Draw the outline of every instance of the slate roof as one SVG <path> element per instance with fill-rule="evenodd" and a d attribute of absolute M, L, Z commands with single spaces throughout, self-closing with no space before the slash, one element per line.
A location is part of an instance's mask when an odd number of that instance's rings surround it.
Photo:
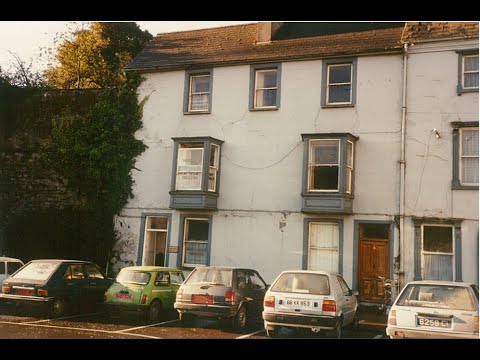
<path fill-rule="evenodd" d="M 401 53 L 404 42 L 412 43 L 426 41 L 445 39 L 465 39 L 478 37 L 478 22 L 459 22 L 455 23 L 437 22 L 410 22 L 405 25 L 389 28 L 305 37 L 274 40 L 268 43 L 256 43 L 257 31 L 257 23 L 250 24 L 159 34 L 126 66 L 125 70 L 138 70 L 144 72 L 231 65 L 300 60 L 334 57 L 365 55 L 377 53 Z"/>

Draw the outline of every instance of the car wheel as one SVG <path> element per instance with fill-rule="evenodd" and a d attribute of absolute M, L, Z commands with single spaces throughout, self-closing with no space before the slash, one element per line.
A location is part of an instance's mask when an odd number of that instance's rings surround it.
<path fill-rule="evenodd" d="M 356 312 L 351 324 L 350 325 L 351 329 L 356 330 L 358 330 L 359 326 L 359 323 L 358 312 Z"/>
<path fill-rule="evenodd" d="M 190 323 L 193 319 L 193 315 L 189 314 L 185 312 L 181 312 L 180 314 L 179 312 L 179 319 L 182 324 L 186 325 Z"/>
<path fill-rule="evenodd" d="M 246 328 L 247 322 L 247 311 L 245 306 L 243 305 L 242 305 L 235 316 L 234 319 L 233 323 L 234 327 L 241 330 Z"/>
<path fill-rule="evenodd" d="M 342 336 L 342 335 L 343 317 L 340 317 L 335 328 L 332 332 L 332 335 L 336 338 L 341 338 Z"/>
<path fill-rule="evenodd" d="M 59 317 L 65 314 L 67 305 L 66 300 L 62 298 L 55 298 L 53 301 L 51 308 L 51 312 L 54 317 Z"/>
<path fill-rule="evenodd" d="M 158 321 L 160 317 L 161 309 L 161 305 L 159 301 L 153 301 L 150 305 L 148 311 L 148 321 L 154 322 L 152 321 Z"/>
<path fill-rule="evenodd" d="M 276 338 L 278 337 L 279 329 L 278 327 L 274 327 L 270 329 L 266 329 L 266 333 L 269 338 Z"/>

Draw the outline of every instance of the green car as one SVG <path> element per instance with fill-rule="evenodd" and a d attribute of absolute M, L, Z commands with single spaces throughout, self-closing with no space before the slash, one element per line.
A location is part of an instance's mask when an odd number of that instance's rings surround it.
<path fill-rule="evenodd" d="M 173 310 L 173 305 L 175 301 L 177 291 L 184 280 L 184 275 L 182 271 L 174 268 L 161 267 L 155 266 L 133 266 L 123 268 L 119 273 L 115 281 L 105 293 L 105 304 L 108 314 L 127 312 L 139 313 L 145 316 L 148 321 L 158 321 L 162 311 Z"/>

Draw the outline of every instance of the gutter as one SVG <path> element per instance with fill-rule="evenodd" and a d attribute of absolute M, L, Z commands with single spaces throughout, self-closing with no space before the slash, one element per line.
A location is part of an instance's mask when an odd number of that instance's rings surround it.
<path fill-rule="evenodd" d="M 403 60 L 403 69 L 402 92 L 402 107 L 401 130 L 400 165 L 400 180 L 399 203 L 399 217 L 400 222 L 399 227 L 399 239 L 398 256 L 400 256 L 400 261 L 398 274 L 397 295 L 399 291 L 403 286 L 404 282 L 405 252 L 404 250 L 405 246 L 404 226 L 405 228 L 405 170 L 406 166 L 405 157 L 406 122 L 406 112 L 407 82 L 408 48 L 408 44 L 404 43 Z"/>

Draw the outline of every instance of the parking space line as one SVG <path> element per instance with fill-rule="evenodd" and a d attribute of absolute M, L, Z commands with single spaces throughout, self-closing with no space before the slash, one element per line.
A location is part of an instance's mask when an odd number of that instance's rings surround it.
<path fill-rule="evenodd" d="M 383 335 L 379 334 L 374 337 L 372 338 L 375 339 L 379 339 L 383 337 Z"/>
<path fill-rule="evenodd" d="M 237 337 L 234 339 L 242 339 L 247 338 L 256 334 L 260 333 L 264 331 L 262 328 L 261 330 L 259 330 L 255 332 L 248 334 Z"/>
<path fill-rule="evenodd" d="M 92 332 L 96 332 L 112 334 L 116 334 L 119 332 L 97 329 L 79 328 L 63 326 L 50 325 L 38 324 L 20 323 L 4 321 L 0 321 L 0 324 L 7 324 L 23 326 L 40 327 L 50 328 L 63 329 L 75 330 L 79 331 Z M 161 337 L 158 337 L 140 334 L 128 333 L 127 335 L 135 336 L 140 337 L 157 339 L 161 339 Z"/>
<path fill-rule="evenodd" d="M 171 320 L 163 322 L 153 324 L 142 326 L 131 328 L 120 330 L 115 331 L 115 333 L 118 333 L 130 331 L 139 329 L 151 327 L 159 325 L 161 325 L 174 322 L 178 322 L 180 320 L 178 319 L 174 319 L 176 320 Z"/>
<path fill-rule="evenodd" d="M 22 324 L 33 324 L 43 322 L 54 321 L 68 319 L 80 317 L 83 317 L 93 315 L 101 314 L 103 312 L 95 312 L 97 313 L 82 314 L 69 316 L 57 318 L 47 319 L 38 320 L 34 321 L 30 321 L 22 322 Z"/>

